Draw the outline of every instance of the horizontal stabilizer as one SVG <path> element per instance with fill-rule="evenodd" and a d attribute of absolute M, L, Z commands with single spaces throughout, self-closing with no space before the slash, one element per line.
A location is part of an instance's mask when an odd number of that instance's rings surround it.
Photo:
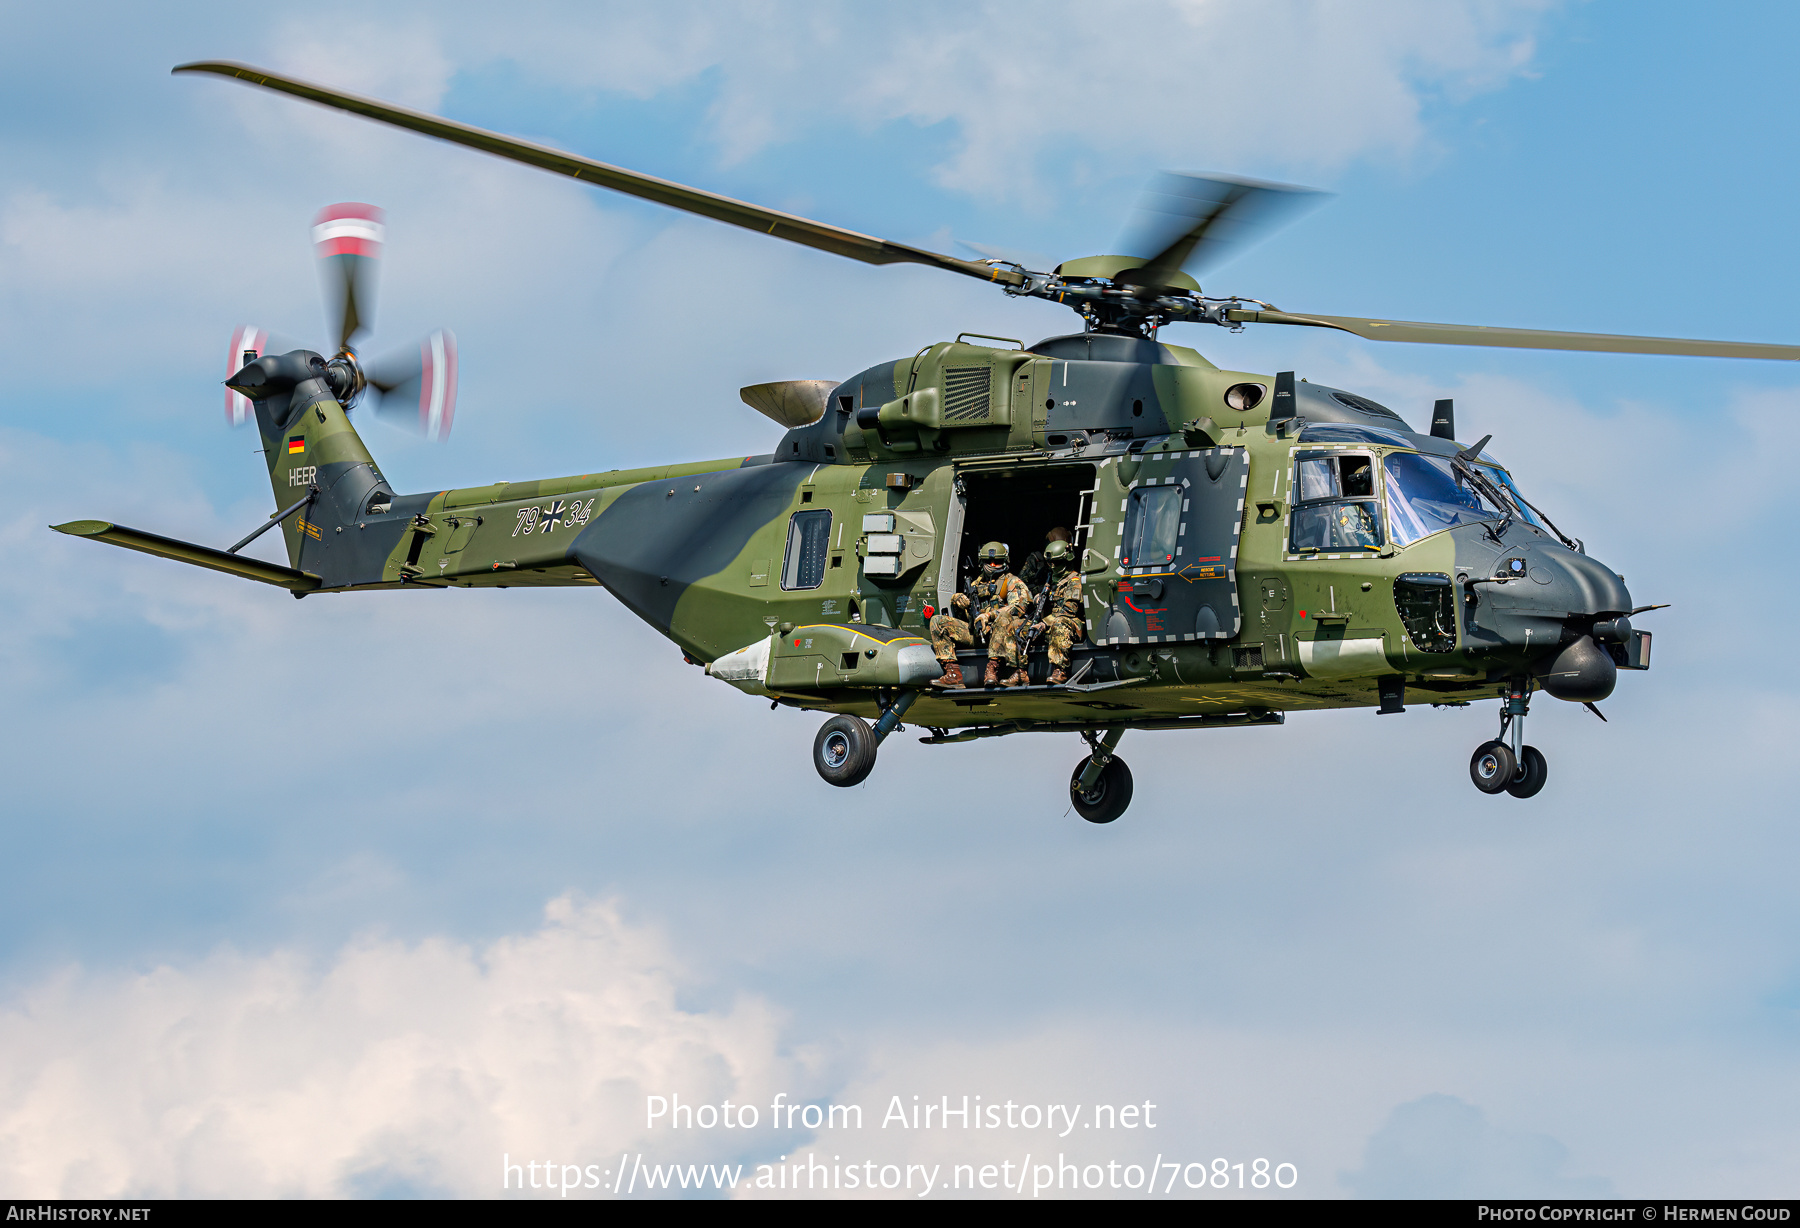
<path fill-rule="evenodd" d="M 301 593 L 318 589 L 322 581 L 313 574 L 212 548 L 157 535 L 103 521 L 82 520 L 49 527 L 58 532 L 105 542 L 118 546 L 223 572 Z"/>

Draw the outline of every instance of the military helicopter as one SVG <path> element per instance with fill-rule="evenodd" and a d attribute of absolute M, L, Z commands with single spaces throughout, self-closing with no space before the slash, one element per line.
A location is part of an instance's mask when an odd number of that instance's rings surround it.
<path fill-rule="evenodd" d="M 441 332 L 401 361 L 365 369 L 352 344 L 364 322 L 378 214 L 350 209 L 319 220 L 340 339 L 335 355 L 271 346 L 258 330 L 234 337 L 228 413 L 258 425 L 277 506 L 289 566 L 189 543 L 98 520 L 55 529 L 309 594 L 404 588 L 588 586 L 605 588 L 720 682 L 777 705 L 830 713 L 813 742 L 815 768 L 828 784 L 851 787 L 870 775 L 880 743 L 910 719 L 933 745 L 1030 732 L 1072 732 L 1089 746 L 1070 779 L 1071 805 L 1088 822 L 1111 823 L 1129 806 L 1133 777 L 1117 749 L 1125 732 L 1282 724 L 1287 711 L 1352 708 L 1401 713 L 1408 698 L 1453 707 L 1498 697 L 1499 730 L 1473 752 L 1470 777 L 1481 792 L 1531 798 L 1546 785 L 1546 757 L 1523 737 L 1534 694 L 1594 706 L 1612 694 L 1619 670 L 1648 670 L 1652 642 L 1623 578 L 1542 513 L 1484 446 L 1457 442 L 1451 401 L 1437 401 L 1424 434 L 1371 398 L 1279 374 L 1224 370 L 1158 333 L 1173 323 L 1326 327 L 1381 341 L 1793 360 L 1800 346 L 1506 329 L 1293 313 L 1254 298 L 1207 296 L 1190 273 L 1253 224 L 1300 200 L 1297 190 L 1246 181 L 1171 176 L 1159 184 L 1169 228 L 1150 256 L 1090 255 L 1038 272 L 1000 256 L 970 261 L 846 230 L 245 65 L 202 61 L 173 71 L 220 75 L 869 264 L 914 263 L 983 279 L 1010 295 L 1063 302 L 1081 314 L 1083 330 L 1034 343 L 964 333 L 838 381 L 802 379 L 744 387 L 741 399 L 786 430 L 767 454 L 408 495 L 393 491 L 346 414 L 366 396 L 441 436 L 454 408 L 454 342 Z M 1031 659 L 1023 686 L 934 689 L 943 671 L 927 637 L 933 613 L 950 608 L 970 556 L 986 541 L 1032 545 L 1056 524 L 1072 529 L 1086 625 L 1065 682 L 1049 684 L 1045 660 Z M 987 655 L 980 645 L 958 656 L 972 667 Z"/>

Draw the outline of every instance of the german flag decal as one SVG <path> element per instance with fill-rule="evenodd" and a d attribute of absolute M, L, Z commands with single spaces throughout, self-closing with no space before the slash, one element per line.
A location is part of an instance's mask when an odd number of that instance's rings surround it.
<path fill-rule="evenodd" d="M 287 452 L 290 454 L 300 454 L 305 452 L 305 441 L 304 436 L 294 436 L 288 438 L 287 445 Z"/>

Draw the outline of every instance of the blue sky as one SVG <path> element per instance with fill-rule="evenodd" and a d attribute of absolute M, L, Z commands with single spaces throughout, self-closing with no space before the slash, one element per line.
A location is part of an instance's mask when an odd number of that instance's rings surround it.
<path fill-rule="evenodd" d="M 306 226 L 323 203 L 369 199 L 390 213 L 374 350 L 447 324 L 462 341 L 463 389 L 453 438 L 434 448 L 371 423 L 364 435 L 396 483 L 418 489 L 767 450 L 772 433 L 735 390 L 763 379 L 839 377 L 966 329 L 1035 339 L 1069 327 L 1065 313 L 917 268 L 868 269 L 212 80 L 167 75 L 191 58 L 258 62 L 843 225 L 943 249 L 959 238 L 1066 257 L 1109 249 L 1156 169 L 1212 169 L 1319 186 L 1336 198 L 1207 280 L 1299 311 L 1794 342 L 1794 12 L 1778 5 L 1260 4 L 808 6 L 426 6 L 9 6 L 0 58 L 0 537 L 5 543 L 0 914 L 0 1193 L 494 1194 L 501 1152 L 605 1164 L 618 1154 L 756 1162 L 811 1147 L 908 1162 L 987 1162 L 1055 1145 L 1101 1161 L 1144 1150 L 1132 1139 L 777 1134 L 682 1139 L 641 1125 L 644 1094 L 885 1102 L 891 1094 L 1165 1106 L 1155 1146 L 1172 1155 L 1291 1160 L 1303 1195 L 1786 1195 L 1795 1190 L 1800 977 L 1789 781 L 1796 672 L 1772 631 L 1798 594 L 1780 550 L 1800 388 L 1789 365 L 1391 346 L 1273 330 L 1172 336 L 1237 369 L 1288 370 L 1375 396 L 1421 424 L 1432 399 L 1455 395 L 1464 434 L 1488 434 L 1534 500 L 1655 602 L 1656 669 L 1624 679 L 1601 722 L 1545 699 L 1532 718 L 1552 779 L 1532 805 L 1478 796 L 1463 767 L 1492 710 L 1295 717 L 1284 729 L 1128 736 L 1138 799 L 1110 829 L 1061 813 L 1076 741 L 1042 736 L 939 749 L 894 740 L 866 786 L 831 791 L 806 762 L 814 723 L 708 681 L 603 594 L 400 594 L 305 600 L 53 535 L 43 525 L 90 516 L 227 543 L 270 510 L 249 438 L 222 425 L 223 347 L 242 322 L 323 339 Z"/>

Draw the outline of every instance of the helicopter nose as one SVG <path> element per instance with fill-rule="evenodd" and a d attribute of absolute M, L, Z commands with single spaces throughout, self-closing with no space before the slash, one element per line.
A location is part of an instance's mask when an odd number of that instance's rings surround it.
<path fill-rule="evenodd" d="M 1549 589 L 1544 596 L 1573 615 L 1590 616 L 1595 619 L 1621 617 L 1632 609 L 1631 599 L 1622 577 L 1598 560 L 1564 547 L 1544 545 L 1540 547 L 1530 564 L 1530 579 Z"/>
<path fill-rule="evenodd" d="M 1588 630 L 1598 621 L 1617 618 L 1634 608 L 1623 578 L 1602 562 L 1558 543 L 1542 539 L 1508 540 L 1499 545 L 1471 535 L 1458 541 L 1458 566 L 1469 581 L 1481 583 L 1484 600 L 1497 611 L 1511 611 L 1526 617 L 1553 618 L 1563 625 Z"/>
<path fill-rule="evenodd" d="M 1500 642 L 1534 653 L 1531 672 L 1553 698 L 1590 703 L 1610 696 L 1616 679 L 1616 662 L 1602 642 L 1628 638 L 1631 598 L 1622 577 L 1600 561 L 1555 542 L 1535 538 L 1496 544 L 1470 542 L 1469 578 L 1476 581 L 1481 571 L 1491 568 L 1492 582 L 1480 584 L 1475 624 Z"/>

